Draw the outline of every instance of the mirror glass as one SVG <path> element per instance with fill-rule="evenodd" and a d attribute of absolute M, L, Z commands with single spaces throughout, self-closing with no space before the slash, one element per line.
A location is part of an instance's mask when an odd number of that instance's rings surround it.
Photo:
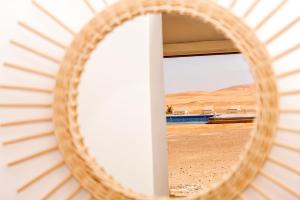
<path fill-rule="evenodd" d="M 124 186 L 147 195 L 184 197 L 194 193 L 208 190 L 211 185 L 221 182 L 223 176 L 230 174 L 233 167 L 238 164 L 238 160 L 250 138 L 250 134 L 255 122 L 256 102 L 256 92 L 253 78 L 249 67 L 243 56 L 223 34 L 215 30 L 212 25 L 182 15 L 166 14 L 154 14 L 139 17 L 118 27 L 101 41 L 86 64 L 79 87 L 78 106 L 78 118 L 81 132 L 91 153 L 98 163 L 110 174 Z"/>
<path fill-rule="evenodd" d="M 256 95 L 254 81 L 249 67 L 243 56 L 223 34 L 215 30 L 211 25 L 178 15 L 163 15 L 164 68 L 165 108 L 167 123 L 169 184 L 171 196 L 186 196 L 193 193 L 206 190 L 213 184 L 219 183 L 223 177 L 230 174 L 232 169 L 236 164 L 250 136 L 254 121 L 256 108 Z"/>
<path fill-rule="evenodd" d="M 232 167 L 236 164 L 243 149 L 250 136 L 253 125 L 255 114 L 255 87 L 248 67 L 240 54 L 229 54 L 227 55 L 218 55 L 164 58 L 165 80 L 165 89 L 166 93 L 165 97 L 166 107 L 167 129 L 169 153 L 169 181 L 171 194 L 175 196 L 185 196 L 188 194 L 205 190 L 212 184 L 222 180 L 222 177 L 229 174 Z"/>

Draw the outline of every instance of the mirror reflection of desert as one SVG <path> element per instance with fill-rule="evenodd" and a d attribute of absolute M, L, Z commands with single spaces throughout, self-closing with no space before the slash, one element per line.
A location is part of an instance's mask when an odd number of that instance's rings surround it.
<path fill-rule="evenodd" d="M 238 122 L 203 124 L 168 124 L 167 127 L 168 136 L 169 176 L 170 192 L 171 196 L 185 196 L 197 192 L 205 191 L 211 185 L 221 182 L 223 176 L 228 175 L 233 167 L 238 163 L 239 157 L 243 151 L 248 140 L 249 141 L 250 135 L 254 122 L 245 123 L 236 121 Z M 172 113 L 184 113 L 184 115 L 207 114 L 224 114 L 230 116 L 234 116 L 255 115 L 256 102 L 255 85 L 240 85 L 222 89 L 212 92 L 190 92 L 166 94 L 166 105 L 172 108 Z"/>

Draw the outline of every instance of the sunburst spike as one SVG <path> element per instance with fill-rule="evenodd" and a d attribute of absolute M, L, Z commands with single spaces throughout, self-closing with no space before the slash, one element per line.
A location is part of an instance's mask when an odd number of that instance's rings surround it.
<path fill-rule="evenodd" d="M 276 33 L 270 37 L 270 38 L 266 40 L 265 45 L 268 45 L 274 41 L 282 35 L 287 31 L 297 24 L 298 22 L 299 24 L 300 18 L 300 17 L 298 17 L 296 18 L 289 23 Z"/>
<path fill-rule="evenodd" d="M 76 34 L 75 31 L 74 31 L 65 24 L 51 13 L 41 5 L 35 0 L 32 1 L 32 2 L 34 6 L 35 6 L 42 12 L 51 19 L 55 22 L 61 27 L 65 30 L 72 35 L 75 35 Z"/>
<path fill-rule="evenodd" d="M 21 26 L 21 27 L 34 34 L 56 46 L 63 50 L 66 50 L 67 46 L 63 44 L 48 36 L 34 28 L 30 26 L 24 22 L 21 21 L 17 23 Z"/>
<path fill-rule="evenodd" d="M 28 73 L 40 76 L 52 79 L 55 79 L 55 75 L 45 72 L 34 69 L 27 67 L 17 64 L 9 63 L 10 62 L 6 62 L 5 61 L 4 66 L 17 70 L 27 73 Z"/>
<path fill-rule="evenodd" d="M 298 168 L 293 167 L 279 160 L 274 158 L 271 156 L 269 156 L 268 161 L 269 161 L 288 170 L 291 172 L 296 174 L 300 176 L 300 169 Z"/>
<path fill-rule="evenodd" d="M 280 59 L 293 52 L 299 49 L 300 47 L 300 43 L 297 44 L 285 50 L 272 58 L 271 57 L 271 62 L 274 62 Z"/>
<path fill-rule="evenodd" d="M 19 188 L 18 189 L 17 191 L 18 193 L 23 191 L 29 187 L 43 178 L 64 165 L 64 161 L 61 161 L 56 164 L 52 166 L 38 175 L 27 182 Z"/>
<path fill-rule="evenodd" d="M 270 18 L 271 20 L 271 16 L 272 18 L 274 14 L 275 15 L 277 12 L 278 11 L 289 1 L 287 0 L 282 0 L 280 4 L 275 7 L 267 16 L 263 18 L 263 20 L 258 23 L 254 28 L 254 31 L 258 31 Z"/>
<path fill-rule="evenodd" d="M 276 76 L 277 79 L 279 79 L 283 78 L 297 74 L 299 74 L 300 72 L 300 67 L 297 68 L 297 69 L 286 72 L 281 73 L 277 75 Z"/>
<path fill-rule="evenodd" d="M 53 91 L 50 89 L 41 88 L 25 86 L 13 85 L 1 84 L 0 87 L 0 89 L 9 90 L 25 91 L 29 92 L 44 93 L 48 94 L 52 94 Z"/>
<path fill-rule="evenodd" d="M 60 59 L 55 58 L 49 55 L 38 50 L 32 48 L 19 42 L 12 40 L 11 39 L 10 43 L 15 46 L 31 53 L 35 55 L 43 58 L 52 62 L 56 64 L 60 64 Z"/>
<path fill-rule="evenodd" d="M 244 19 L 248 17 L 256 7 L 261 1 L 262 0 L 255 0 L 251 5 L 246 11 L 243 15 L 242 17 L 244 18 Z"/>
<path fill-rule="evenodd" d="M 268 200 L 272 200 L 272 198 L 264 191 L 253 183 L 252 183 L 250 184 L 249 185 L 250 189 L 251 188 L 261 195 L 264 199 Z"/>
<path fill-rule="evenodd" d="M 0 108 L 16 108 L 23 109 L 30 108 L 28 109 L 33 108 L 46 108 L 44 109 L 51 108 L 52 106 L 52 104 L 35 103 L 0 103 Z"/>
<path fill-rule="evenodd" d="M 237 4 L 238 0 L 232 0 L 229 6 L 229 9 L 232 10 L 235 6 Z"/>
<path fill-rule="evenodd" d="M 22 120 L 7 122 L 4 122 L 0 123 L 0 127 L 9 127 L 14 126 L 25 125 L 38 123 L 51 122 L 52 122 L 52 118 L 38 118 L 34 119 L 30 119 Z"/>
<path fill-rule="evenodd" d="M 50 131 L 46 132 L 40 133 L 35 134 L 22 137 L 11 140 L 10 140 L 3 142 L 4 147 L 5 146 L 14 144 L 24 142 L 30 140 L 38 139 L 40 138 L 54 135 L 54 131 Z"/>
<path fill-rule="evenodd" d="M 89 0 L 83 0 L 86 5 L 89 9 L 94 15 L 97 13 L 96 9 L 93 7 Z"/>
<path fill-rule="evenodd" d="M 273 176 L 262 170 L 260 172 L 261 175 L 270 181 L 277 185 L 291 194 L 299 199 L 300 199 L 300 194 L 292 189 L 292 188 L 287 185 L 283 183 L 279 180 L 273 177 Z"/>
<path fill-rule="evenodd" d="M 288 91 L 280 92 L 279 95 L 281 96 L 285 96 L 296 95 L 300 94 L 300 90 L 290 90 L 292 91 Z"/>
<path fill-rule="evenodd" d="M 62 187 L 69 181 L 72 179 L 72 175 L 70 174 L 63 179 L 53 188 L 41 199 L 43 200 L 47 200 L 53 195 Z"/>
<path fill-rule="evenodd" d="M 109 5 L 107 0 L 102 0 L 102 3 L 107 7 Z"/>
<path fill-rule="evenodd" d="M 300 113 L 300 109 L 280 109 L 280 112 L 285 113 L 298 114 Z"/>
<path fill-rule="evenodd" d="M 82 189 L 80 185 L 65 199 L 68 200 L 72 200 L 81 190 Z"/>
<path fill-rule="evenodd" d="M 32 154 L 22 158 L 16 160 L 8 163 L 8 167 L 12 167 L 22 163 L 33 159 L 44 155 L 58 150 L 58 145 L 55 145 L 55 146 L 48 148 Z"/>
<path fill-rule="evenodd" d="M 247 200 L 245 196 L 244 196 L 242 193 L 238 195 L 238 198 L 241 200 Z"/>
<path fill-rule="evenodd" d="M 273 144 L 279 147 L 284 148 L 288 150 L 289 150 L 293 151 L 297 153 L 300 153 L 300 148 L 298 147 L 283 143 L 278 141 L 274 141 Z"/>
<path fill-rule="evenodd" d="M 277 129 L 283 131 L 292 132 L 290 133 L 300 134 L 300 129 L 296 129 L 280 126 L 279 125 Z"/>

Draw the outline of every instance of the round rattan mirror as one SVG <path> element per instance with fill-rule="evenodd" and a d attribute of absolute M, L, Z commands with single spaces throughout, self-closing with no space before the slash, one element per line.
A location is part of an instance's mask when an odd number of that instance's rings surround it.
<path fill-rule="evenodd" d="M 195 195 L 194 198 L 215 199 L 233 198 L 248 185 L 259 171 L 267 156 L 272 143 L 272 138 L 276 127 L 278 107 L 276 82 L 271 68 L 269 56 L 264 47 L 258 40 L 252 30 L 247 27 L 243 22 L 231 14 L 225 9 L 209 1 L 183 1 L 138 1 L 121 1 L 100 13 L 84 27 L 82 31 L 76 37 L 73 43 L 68 50 L 64 59 L 62 62 L 61 69 L 58 75 L 55 91 L 54 112 L 55 132 L 59 142 L 59 147 L 65 157 L 66 163 L 71 170 L 73 174 L 86 190 L 93 194 L 94 198 L 127 199 L 144 199 L 148 197 L 127 190 L 120 185 L 103 170 L 87 151 L 80 131 L 77 116 L 77 105 L 78 87 L 81 74 L 89 57 L 100 41 L 116 27 L 137 16 L 149 13 L 176 13 L 189 16 L 210 23 L 217 29 L 223 32 L 226 36 L 232 40 L 237 47 L 244 55 L 251 66 L 258 91 L 259 96 L 257 122 L 252 140 L 247 149 L 247 153 L 243 157 L 240 164 L 224 182 L 211 189 L 208 193 Z"/>
<path fill-rule="evenodd" d="M 12 180 L 18 184 L 17 190 L 20 199 L 38 197 L 44 199 L 56 198 L 77 199 L 175 199 L 171 196 L 152 196 L 129 189 L 104 167 L 104 163 L 98 162 L 87 144 L 83 135 L 79 118 L 78 105 L 80 86 L 83 74 L 97 47 L 103 43 L 107 36 L 127 22 L 146 15 L 167 14 L 188 17 L 200 23 L 208 24 L 225 36 L 244 57 L 252 72 L 257 96 L 255 122 L 251 136 L 237 164 L 218 184 L 213 184 L 206 190 L 190 195 L 186 199 L 211 199 L 215 200 L 232 199 L 299 199 L 299 166 L 299 92 L 298 82 L 300 70 L 298 69 L 299 41 L 297 35 L 300 22 L 297 1 L 280 0 L 272 2 L 265 0 L 240 1 L 177 0 L 123 0 L 111 5 L 104 0 L 102 12 L 96 0 L 73 0 L 63 5 L 68 9 L 74 5 L 76 15 L 82 11 L 78 8 L 84 7 L 82 14 L 90 17 L 77 17 L 79 28 L 63 22 L 71 21 L 64 12 L 58 18 L 52 0 L 47 7 L 45 2 L 32 1 L 39 14 L 37 20 L 44 17 L 51 22 L 39 29 L 22 21 L 18 24 L 26 31 L 24 43 L 12 40 L 11 44 L 30 56 L 34 56 L 34 60 L 17 51 L 7 60 L 18 58 L 16 62 L 4 62 L 5 68 L 0 73 L 0 94 L 1 98 L 0 107 L 1 120 L 0 131 L 12 133 L 3 135 L 3 154 L 9 169 L 0 170 L 0 174 L 4 176 L 3 180 Z M 0 195 L 4 199 L 15 198 L 14 190 L 5 187 Z M 53 45 L 48 48 L 35 48 L 39 42 Z M 15 153 L 11 154 L 13 145 L 20 145 Z M 35 66 L 46 65 L 45 70 L 29 66 Z M 288 11 L 276 18 L 277 14 L 284 9 Z M 284 21 L 279 27 L 273 28 L 280 22 L 280 16 Z M 249 23 L 248 19 L 257 17 L 256 21 Z M 257 9 L 263 13 L 255 16 Z M 40 42 L 28 36 L 34 35 Z M 61 41 L 56 39 L 59 35 L 63 36 Z M 43 28 L 49 31 L 47 34 L 43 32 Z M 57 71 L 53 70 L 52 66 L 57 66 Z M 7 181 L 7 185 L 11 187 L 11 181 Z M 265 13 L 267 5 L 271 6 Z M 32 194 L 26 193 L 32 189 Z M 63 4 L 67 0 L 58 2 Z"/>
<path fill-rule="evenodd" d="M 249 66 L 242 55 L 234 48 L 229 47 L 233 45 L 210 25 L 188 16 L 172 14 L 149 14 L 143 16 L 139 16 L 117 28 L 101 41 L 90 57 L 80 78 L 78 89 L 77 105 L 78 122 L 85 144 L 97 162 L 122 185 L 144 194 L 158 196 L 169 195 L 173 197 L 183 197 L 208 190 L 211 185 L 223 182 L 223 178 L 232 172 L 251 137 L 251 133 L 255 123 L 256 98 L 255 85 Z M 220 47 L 228 49 L 232 53 L 212 54 L 208 55 L 197 50 L 191 55 L 183 55 L 191 52 L 179 52 L 182 48 L 171 48 L 174 53 L 167 51 L 170 46 L 184 45 L 186 50 L 191 45 L 204 46 L 204 50 L 210 50 L 206 47 L 221 43 Z M 152 22 L 151 35 L 147 37 L 148 27 L 148 21 Z M 151 62 L 147 60 L 149 48 L 151 52 Z M 152 42 L 150 49 L 147 44 L 149 38 Z M 157 151 L 149 156 L 151 148 Z M 153 184 L 151 174 L 156 178 Z M 190 40 L 197 41 L 192 43 L 184 42 Z M 208 41 L 208 35 L 214 41 Z M 160 164 L 154 166 L 151 162 Z M 160 33 L 162 28 L 165 34 Z M 166 38 L 162 42 L 160 38 Z M 164 87 L 166 92 L 161 91 Z"/>

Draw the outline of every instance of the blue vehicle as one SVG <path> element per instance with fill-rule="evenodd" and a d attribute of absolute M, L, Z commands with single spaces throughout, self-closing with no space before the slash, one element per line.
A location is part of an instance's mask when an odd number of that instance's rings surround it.
<path fill-rule="evenodd" d="M 170 115 L 166 117 L 167 124 L 207 124 L 210 118 L 216 116 L 213 114 L 204 114 L 200 115 Z"/>

